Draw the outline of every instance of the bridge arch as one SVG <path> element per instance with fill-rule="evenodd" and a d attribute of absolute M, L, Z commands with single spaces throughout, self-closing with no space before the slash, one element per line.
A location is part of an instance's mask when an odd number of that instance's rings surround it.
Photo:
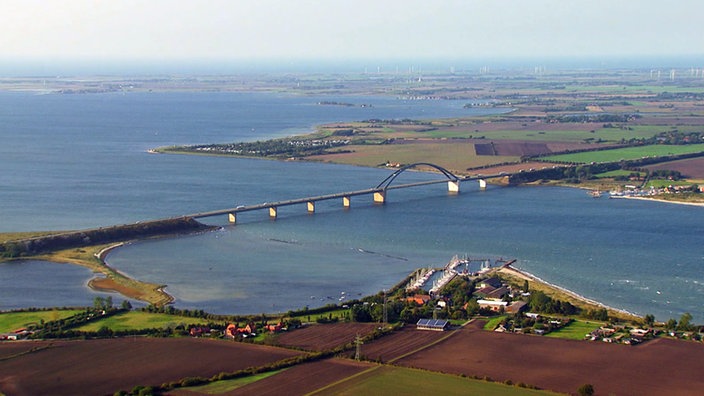
<path fill-rule="evenodd" d="M 418 162 L 420 163 L 415 163 L 404 166 L 398 169 L 386 178 L 374 188 L 385 191 L 398 176 L 406 170 L 420 166 L 425 166 L 433 168 L 437 170 L 441 173 L 450 181 L 454 182 L 458 182 L 460 178 L 451 172 L 444 168 L 440 166 L 430 163 L 422 162 Z"/>

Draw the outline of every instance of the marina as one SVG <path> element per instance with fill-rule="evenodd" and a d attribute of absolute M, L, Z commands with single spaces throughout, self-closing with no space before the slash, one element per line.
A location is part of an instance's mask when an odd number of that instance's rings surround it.
<path fill-rule="evenodd" d="M 485 258 L 471 258 L 464 256 L 455 255 L 451 259 L 444 267 L 440 268 L 427 267 L 417 269 L 411 277 L 410 283 L 406 286 L 406 292 L 411 292 L 420 289 L 427 289 L 431 295 L 435 294 L 450 282 L 458 276 L 471 277 L 478 277 L 492 269 L 511 264 L 517 260 L 508 261 L 501 258 L 492 260 Z"/>

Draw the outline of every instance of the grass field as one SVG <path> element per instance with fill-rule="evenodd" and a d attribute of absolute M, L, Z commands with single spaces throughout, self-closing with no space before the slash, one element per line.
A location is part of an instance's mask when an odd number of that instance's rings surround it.
<path fill-rule="evenodd" d="M 313 314 L 298 314 L 291 317 L 296 318 L 304 322 L 315 322 L 319 318 L 338 318 L 342 320 L 349 314 L 350 310 L 345 308 L 342 308 L 331 311 Z"/>
<path fill-rule="evenodd" d="M 77 330 L 86 331 L 96 331 L 104 326 L 109 328 L 114 331 L 119 330 L 141 329 L 154 328 L 162 328 L 174 326 L 181 324 L 205 324 L 209 321 L 207 319 L 189 317 L 155 313 L 150 313 L 138 311 L 131 311 L 117 314 L 113 316 L 92 322 L 77 328 Z"/>
<path fill-rule="evenodd" d="M 594 175 L 595 177 L 600 178 L 611 178 L 619 176 L 628 176 L 633 173 L 637 173 L 641 175 L 644 174 L 640 172 L 636 172 L 625 170 L 615 170 Z"/>
<path fill-rule="evenodd" d="M 484 330 L 493 331 L 499 324 L 499 323 L 503 321 L 506 317 L 505 315 L 501 315 L 503 316 L 494 317 L 488 320 L 484 326 Z"/>
<path fill-rule="evenodd" d="M 545 337 L 579 340 L 584 340 L 585 335 L 589 333 L 603 325 L 603 323 L 591 321 L 575 320 L 566 326 L 558 330 L 548 333 Z"/>
<path fill-rule="evenodd" d="M 509 385 L 465 378 L 457 376 L 405 368 L 385 366 L 373 371 L 372 373 L 341 382 L 337 385 L 313 394 L 320 395 L 387 395 L 396 394 L 400 395 L 423 394 L 500 396 L 509 395 L 552 395 L 556 393 L 530 389 Z"/>
<path fill-rule="evenodd" d="M 12 312 L 0 313 L 0 333 L 10 332 L 34 323 L 39 323 L 43 320 L 45 322 L 52 321 L 69 317 L 84 311 L 82 310 L 51 310 L 49 311 L 21 312 Z"/>
<path fill-rule="evenodd" d="M 584 152 L 543 157 L 547 161 L 557 161 L 579 163 L 602 162 L 614 162 L 622 160 L 633 160 L 649 156 L 654 157 L 704 152 L 704 144 L 695 144 L 691 145 L 653 145 L 607 150 Z"/>
<path fill-rule="evenodd" d="M 286 369 L 282 369 L 249 376 L 230 380 L 217 381 L 206 385 L 194 387 L 188 387 L 183 389 L 195 392 L 199 394 L 211 394 L 216 395 L 232 391 L 246 385 L 270 377 L 283 371 Z"/>
<path fill-rule="evenodd" d="M 687 186 L 692 184 L 691 182 L 684 180 L 678 180 L 678 181 L 662 179 L 650 179 L 647 184 L 646 187 L 662 188 L 670 186 Z"/>

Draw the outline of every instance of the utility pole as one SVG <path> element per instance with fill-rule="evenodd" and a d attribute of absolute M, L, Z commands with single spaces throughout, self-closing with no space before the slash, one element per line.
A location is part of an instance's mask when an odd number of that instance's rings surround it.
<path fill-rule="evenodd" d="M 363 342 L 359 334 L 357 334 L 354 342 L 355 342 L 356 349 L 355 350 L 355 360 L 360 361 L 361 359 L 361 346 L 363 343 Z"/>
<path fill-rule="evenodd" d="M 384 290 L 383 311 L 383 323 L 388 323 L 388 319 L 387 302 L 387 296 L 385 290 L 384 288 Z"/>

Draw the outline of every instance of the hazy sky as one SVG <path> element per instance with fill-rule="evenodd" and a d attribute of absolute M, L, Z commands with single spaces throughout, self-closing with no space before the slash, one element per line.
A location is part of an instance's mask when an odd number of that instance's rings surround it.
<path fill-rule="evenodd" d="M 0 0 L 0 59 L 13 60 L 25 58 L 52 59 L 135 59 L 150 60 L 191 59 L 258 60 L 275 58 L 292 59 L 324 58 L 329 60 L 392 58 L 558 57 L 563 56 L 704 55 L 704 0 L 653 1 L 649 0 L 465 0 L 320 0 L 201 0 Z"/>

